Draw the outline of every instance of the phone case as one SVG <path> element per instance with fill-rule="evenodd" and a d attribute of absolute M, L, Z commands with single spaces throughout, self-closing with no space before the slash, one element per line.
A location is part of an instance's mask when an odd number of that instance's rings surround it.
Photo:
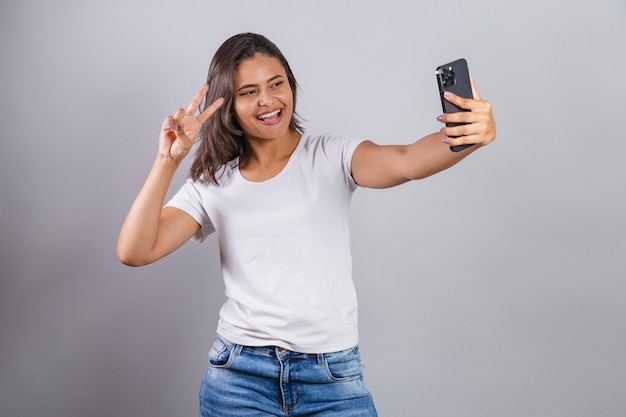
<path fill-rule="evenodd" d="M 473 98 L 467 62 L 465 59 L 460 59 L 437 67 L 436 74 L 440 95 L 443 111 L 446 113 L 452 113 L 469 110 L 462 109 L 444 99 L 443 95 L 445 91 L 449 91 L 459 96 L 466 98 Z M 467 144 L 465 145 L 451 146 L 450 149 L 455 153 L 474 145 Z M 446 123 L 447 127 L 462 125 L 462 123 Z"/>

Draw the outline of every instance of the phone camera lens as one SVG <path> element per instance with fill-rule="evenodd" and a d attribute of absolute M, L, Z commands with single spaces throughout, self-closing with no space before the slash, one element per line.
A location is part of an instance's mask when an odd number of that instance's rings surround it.
<path fill-rule="evenodd" d="M 447 66 L 443 68 L 442 69 L 442 74 L 441 72 L 442 82 L 444 87 L 449 87 L 455 84 L 455 74 L 452 67 L 451 66 Z"/>

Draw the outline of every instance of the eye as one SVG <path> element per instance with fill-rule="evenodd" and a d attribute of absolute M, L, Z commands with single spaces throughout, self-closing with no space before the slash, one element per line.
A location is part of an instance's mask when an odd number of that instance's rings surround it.
<path fill-rule="evenodd" d="M 250 96 L 254 94 L 255 92 L 255 90 L 251 89 L 247 90 L 244 90 L 239 93 L 240 96 Z"/>
<path fill-rule="evenodd" d="M 281 86 L 284 82 L 284 81 L 280 80 L 282 81 L 278 81 L 273 84 L 272 83 L 272 88 L 277 88 Z"/>

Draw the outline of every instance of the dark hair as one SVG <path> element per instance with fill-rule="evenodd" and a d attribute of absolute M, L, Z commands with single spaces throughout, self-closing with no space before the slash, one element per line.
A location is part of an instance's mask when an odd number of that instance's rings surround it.
<path fill-rule="evenodd" d="M 286 59 L 276 45 L 262 35 L 251 33 L 241 33 L 226 40 L 217 50 L 210 65 L 207 78 L 209 88 L 205 98 L 204 108 L 220 97 L 225 99 L 224 103 L 202 126 L 199 132 L 199 145 L 188 176 L 193 180 L 218 185 L 217 173 L 223 165 L 232 160 L 243 155 L 246 150 L 246 144 L 244 133 L 235 118 L 232 110 L 233 96 L 233 73 L 241 62 L 252 57 L 258 53 L 278 59 L 285 70 L 293 96 L 293 114 L 288 127 L 294 132 L 302 134 L 303 130 L 300 119 L 296 112 L 297 83 Z"/>

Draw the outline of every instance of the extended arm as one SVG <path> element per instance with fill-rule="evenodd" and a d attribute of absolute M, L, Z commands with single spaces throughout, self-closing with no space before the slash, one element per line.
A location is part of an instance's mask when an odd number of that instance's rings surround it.
<path fill-rule="evenodd" d="M 440 115 L 437 119 L 443 123 L 467 123 L 459 126 L 442 128 L 440 132 L 431 134 L 409 145 L 377 145 L 369 141 L 361 144 L 355 151 L 352 161 L 352 176 L 360 186 L 371 188 L 386 188 L 395 186 L 411 180 L 422 179 L 452 166 L 482 146 L 487 145 L 495 139 L 496 129 L 490 103 L 481 99 L 472 81 L 473 92 L 475 99 L 466 99 L 450 94 L 446 95 L 446 99 L 460 107 L 471 111 Z M 450 145 L 476 144 L 460 152 L 451 152 Z"/>

